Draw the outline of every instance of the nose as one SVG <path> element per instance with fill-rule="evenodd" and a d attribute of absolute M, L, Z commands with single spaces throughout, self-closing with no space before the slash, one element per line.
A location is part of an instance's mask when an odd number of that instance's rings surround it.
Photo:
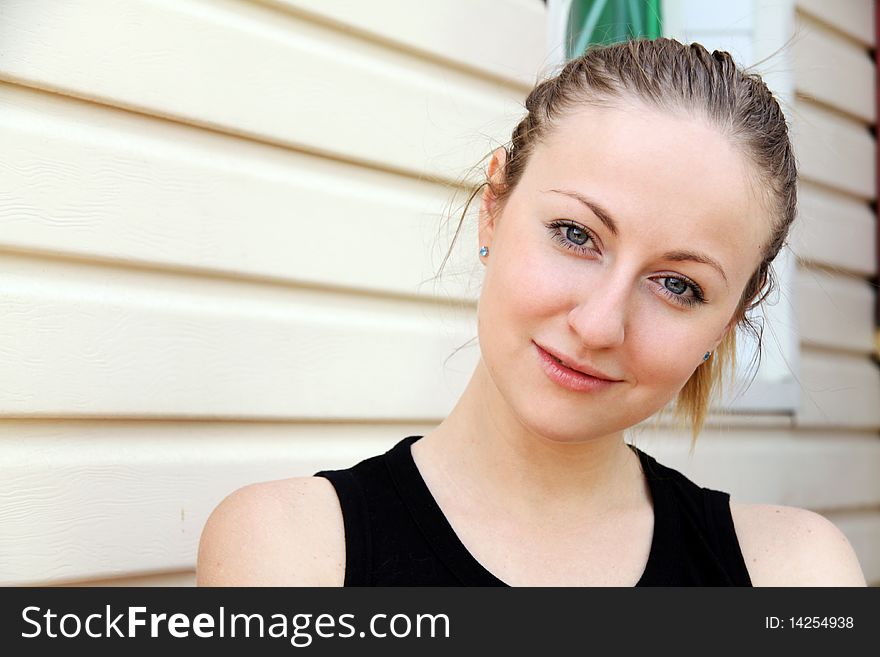
<path fill-rule="evenodd" d="M 621 279 L 613 280 L 610 275 L 604 280 L 594 279 L 579 292 L 578 302 L 568 314 L 568 323 L 578 336 L 585 349 L 596 350 L 619 346 L 624 340 L 627 315 L 629 284 Z"/>

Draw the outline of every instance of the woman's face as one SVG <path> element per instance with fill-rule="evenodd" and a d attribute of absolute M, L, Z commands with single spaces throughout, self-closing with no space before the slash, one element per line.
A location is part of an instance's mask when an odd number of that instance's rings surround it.
<path fill-rule="evenodd" d="M 668 403 L 726 334 L 747 280 L 760 263 L 760 249 L 769 232 L 769 216 L 752 192 L 747 161 L 722 134 L 698 120 L 633 104 L 615 109 L 588 107 L 559 120 L 552 131 L 534 150 L 520 181 L 500 209 L 490 191 L 484 193 L 480 216 L 480 244 L 490 247 L 477 314 L 482 360 L 502 398 L 526 428 L 556 440 L 586 439 L 620 431 L 645 419 Z M 578 368 L 593 368 L 618 381 L 594 390 L 573 389 L 555 379 L 538 345 Z M 490 165 L 490 176 L 500 181 L 504 150 L 499 148 Z"/>

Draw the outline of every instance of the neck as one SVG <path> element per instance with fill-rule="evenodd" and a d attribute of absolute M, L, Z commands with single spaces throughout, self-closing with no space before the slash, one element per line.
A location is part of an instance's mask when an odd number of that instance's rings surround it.
<path fill-rule="evenodd" d="M 435 463 L 461 496 L 484 504 L 496 501 L 498 506 L 526 521 L 530 519 L 569 518 L 574 512 L 579 516 L 605 513 L 637 504 L 642 494 L 642 477 L 638 456 L 624 443 L 622 431 L 597 437 L 591 434 L 549 437 L 525 426 L 515 415 L 498 390 L 481 360 L 464 392 L 453 411 L 438 427 L 419 442 L 424 444 L 420 449 Z"/>

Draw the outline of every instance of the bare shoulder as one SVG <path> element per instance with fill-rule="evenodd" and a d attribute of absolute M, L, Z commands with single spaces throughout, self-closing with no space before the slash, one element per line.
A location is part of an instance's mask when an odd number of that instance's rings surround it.
<path fill-rule="evenodd" d="M 794 587 L 799 586 L 867 586 L 857 557 L 849 541 L 840 529 L 825 517 L 812 511 L 794 507 L 762 504 L 739 504 L 731 502 L 730 507 L 737 537 L 754 586 Z"/>
<path fill-rule="evenodd" d="M 197 581 L 198 586 L 341 586 L 344 578 L 345 560 L 344 532 L 341 508 L 332 484 L 324 477 L 299 477 L 249 485 L 232 492 L 213 510 L 202 531 L 198 552 Z"/>

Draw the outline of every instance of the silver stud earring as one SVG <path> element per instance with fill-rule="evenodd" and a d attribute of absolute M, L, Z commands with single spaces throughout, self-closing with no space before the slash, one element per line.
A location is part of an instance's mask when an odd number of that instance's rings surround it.
<path fill-rule="evenodd" d="M 488 255 L 489 251 L 488 247 L 484 245 L 485 246 L 482 246 L 479 252 L 480 256 L 484 257 Z"/>
<path fill-rule="evenodd" d="M 704 361 L 707 361 L 709 358 L 711 354 L 712 353 L 707 351 L 704 355 L 703 358 Z"/>

